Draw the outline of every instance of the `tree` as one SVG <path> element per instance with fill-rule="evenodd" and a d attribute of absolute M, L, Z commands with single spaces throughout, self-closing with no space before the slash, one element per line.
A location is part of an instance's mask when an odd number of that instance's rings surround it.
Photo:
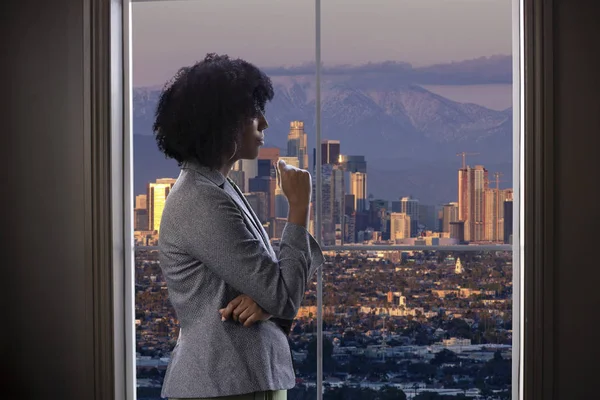
<path fill-rule="evenodd" d="M 326 372 L 332 372 L 335 368 L 335 361 L 332 356 L 333 352 L 333 345 L 332 341 L 328 338 L 324 336 L 323 339 L 323 370 Z M 317 338 L 315 335 L 308 344 L 308 352 L 305 364 L 310 372 L 316 372 L 317 356 Z"/>
<path fill-rule="evenodd" d="M 386 385 L 380 389 L 376 397 L 377 400 L 406 400 L 407 398 L 406 394 L 400 389 L 390 386 Z"/>
<path fill-rule="evenodd" d="M 447 349 L 443 349 L 443 350 L 435 354 L 434 359 L 432 359 L 430 363 L 433 365 L 439 365 L 447 363 L 453 363 L 457 361 L 458 361 L 458 356 L 453 352 Z"/>

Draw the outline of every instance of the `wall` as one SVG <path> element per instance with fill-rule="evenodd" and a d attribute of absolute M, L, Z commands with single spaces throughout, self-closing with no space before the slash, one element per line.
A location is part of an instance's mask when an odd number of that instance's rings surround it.
<path fill-rule="evenodd" d="M 593 0 L 555 0 L 553 12 L 554 24 L 554 38 L 553 49 L 554 69 L 555 187 L 554 191 L 556 247 L 554 319 L 555 332 L 554 353 L 554 388 L 557 399 L 580 399 L 595 398 L 600 349 L 595 343 L 598 336 L 594 329 L 600 312 L 600 261 L 598 229 L 600 225 L 600 203 L 598 199 L 600 176 L 600 32 L 598 24 L 600 17 L 600 3 Z"/>
<path fill-rule="evenodd" d="M 84 41 L 83 36 L 84 0 L 33 1 L 29 0 L 3 0 L 0 13 L 2 100 L 2 200 L 2 311 L 2 371 L 0 379 L 11 384 L 1 388 L 3 398 L 46 399 L 93 399 L 93 339 L 90 255 L 85 248 L 87 216 L 85 199 L 86 195 L 85 140 L 88 133 L 84 127 Z"/>

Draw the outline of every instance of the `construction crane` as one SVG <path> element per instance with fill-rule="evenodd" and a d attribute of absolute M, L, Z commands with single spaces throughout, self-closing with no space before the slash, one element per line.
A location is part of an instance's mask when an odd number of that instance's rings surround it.
<path fill-rule="evenodd" d="M 495 172 L 493 175 L 495 179 L 496 185 L 496 190 L 500 191 L 499 190 L 499 184 L 501 181 L 500 182 L 500 177 L 503 176 L 503 173 L 499 172 Z"/>
<path fill-rule="evenodd" d="M 469 156 L 474 155 L 478 155 L 481 153 L 476 153 L 460 152 L 462 153 L 457 153 L 456 156 L 462 156 L 462 169 L 466 169 L 466 156 L 469 155 Z"/>

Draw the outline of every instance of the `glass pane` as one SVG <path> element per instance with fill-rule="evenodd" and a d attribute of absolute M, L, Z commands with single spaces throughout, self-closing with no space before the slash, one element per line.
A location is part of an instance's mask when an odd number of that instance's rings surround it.
<path fill-rule="evenodd" d="M 146 2 L 133 4 L 133 70 L 134 191 L 136 196 L 135 235 L 137 246 L 156 246 L 163 203 L 180 171 L 175 161 L 167 159 L 159 152 L 152 134 L 153 117 L 161 87 L 182 67 L 190 65 L 212 52 L 242 58 L 262 68 L 272 79 L 276 97 L 265 109 L 269 127 L 265 132 L 265 142 L 257 160 L 244 160 L 236 165 L 230 175 L 243 192 L 265 228 L 275 248 L 287 218 L 287 202 L 275 183 L 275 174 L 272 163 L 283 157 L 290 164 L 309 169 L 309 143 L 314 143 L 315 75 L 314 50 L 314 3 L 310 1 L 213 0 Z M 178 336 L 178 322 L 167 296 L 166 285 L 161 275 L 156 251 L 138 250 L 136 256 L 136 303 L 138 399 L 158 399 L 170 353 Z M 316 333 L 316 314 L 314 310 L 300 314 L 292 329 L 290 344 L 296 364 L 315 359 L 314 351 L 308 356 L 308 341 Z M 297 372 L 299 382 L 315 391 L 315 374 Z M 316 281 L 309 288 L 306 301 L 316 303 Z"/>
<path fill-rule="evenodd" d="M 510 243 L 512 233 L 512 36 L 511 3 L 503 0 L 479 2 L 456 0 L 354 1 L 331 0 L 322 2 L 322 177 L 322 224 L 323 240 L 326 245 L 355 244 L 402 244 L 425 245 Z"/>
<path fill-rule="evenodd" d="M 322 144 L 322 231 L 325 244 L 357 246 L 355 251 L 331 253 L 324 274 L 324 398 L 375 398 L 375 391 L 386 390 L 385 398 L 431 399 L 446 395 L 471 398 L 510 398 L 512 333 L 512 253 L 477 251 L 477 246 L 512 243 L 512 38 L 511 1 L 470 2 L 459 0 L 352 1 L 330 0 L 322 2 Z M 469 244 L 464 252 L 360 252 L 361 244 L 424 245 L 446 245 Z"/>
<path fill-rule="evenodd" d="M 348 252 L 329 252 L 327 265 L 324 271 L 324 373 L 325 399 L 375 398 L 375 394 L 384 390 L 388 399 L 414 398 L 419 399 L 440 399 L 450 395 L 469 398 L 510 399 L 512 356 L 512 252 L 415 252 L 409 251 L 369 252 L 357 250 Z"/>

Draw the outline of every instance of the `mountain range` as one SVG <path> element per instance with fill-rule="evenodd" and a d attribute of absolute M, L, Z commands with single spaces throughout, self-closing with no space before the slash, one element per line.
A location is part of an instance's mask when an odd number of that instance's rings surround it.
<path fill-rule="evenodd" d="M 511 78 L 511 57 L 498 56 L 462 62 L 421 68 L 412 68 L 409 64 L 397 63 L 370 64 L 356 67 L 347 66 L 324 68 L 321 81 L 322 139 L 340 139 L 342 154 L 366 156 L 369 192 L 376 197 L 390 200 L 411 194 L 426 204 L 439 204 L 457 199 L 457 170 L 462 162 L 455 154 L 463 151 L 479 153 L 468 160 L 470 164 L 483 164 L 492 172 L 502 172 L 505 178 L 502 186 L 510 185 L 512 174 L 512 109 L 497 111 L 476 104 L 453 101 L 425 89 L 422 85 L 433 84 L 454 84 L 458 81 L 464 84 L 501 83 Z M 315 76 L 307 73 L 308 66 L 267 70 L 273 81 L 276 98 L 266 107 L 270 128 L 265 132 L 267 145 L 285 149 L 289 124 L 293 120 L 304 120 L 311 155 L 315 143 L 316 105 Z M 160 91 L 156 88 L 135 88 L 133 93 L 135 192 L 143 194 L 146 183 L 158 177 L 176 176 L 178 172 L 175 162 L 165 159 L 157 150 L 151 132 L 154 112 Z"/>

